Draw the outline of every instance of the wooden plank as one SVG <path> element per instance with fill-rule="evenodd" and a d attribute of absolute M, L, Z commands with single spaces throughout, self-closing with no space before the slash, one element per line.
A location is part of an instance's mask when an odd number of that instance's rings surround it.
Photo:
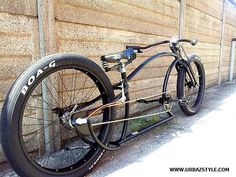
<path fill-rule="evenodd" d="M 162 25 L 164 22 L 157 24 L 150 22 L 144 21 L 140 19 L 126 17 L 115 14 L 105 12 L 97 9 L 87 8 L 79 6 L 75 6 L 74 4 L 63 3 L 63 1 L 59 1 L 62 3 L 58 3 L 56 14 L 56 19 L 63 21 L 67 21 L 77 23 L 87 24 L 95 26 L 100 26 L 108 28 L 123 29 L 123 30 L 139 32 L 159 35 L 166 36 L 172 36 L 177 34 L 177 25 L 175 28 L 174 26 Z"/>
<path fill-rule="evenodd" d="M 204 0 L 187 0 L 187 5 L 199 10 L 207 14 L 217 18 L 220 19 L 221 19 L 222 8 L 223 2 L 222 4 L 222 0 L 206 0 L 208 1 Z"/>
<path fill-rule="evenodd" d="M 186 31 L 185 35 L 189 38 L 196 38 L 200 41 L 201 41 L 209 43 L 215 43 L 219 44 L 220 42 L 220 38 L 221 22 L 220 20 L 202 12 L 193 8 L 189 6 L 187 6 L 186 11 L 186 28 L 185 26 Z"/>
<path fill-rule="evenodd" d="M 6 35 L 0 35 L 1 40 L 0 41 L 0 47 L 1 45 L 0 51 L 0 55 L 31 55 L 33 51 L 33 50 L 32 46 L 34 45 L 31 40 L 31 37 L 13 37 L 15 36 L 10 37 Z"/>
<path fill-rule="evenodd" d="M 59 39 L 69 40 L 73 40 L 83 42 L 83 41 L 102 42 L 118 43 L 131 44 L 147 45 L 148 44 L 167 39 L 167 37 L 160 36 L 156 35 L 147 34 L 143 34 L 135 32 L 131 32 L 123 30 L 104 28 L 102 27 L 90 26 L 82 24 L 67 23 L 63 22 L 57 21 L 57 35 Z"/>
<path fill-rule="evenodd" d="M 106 13 L 112 14 L 116 16 L 120 16 L 124 17 L 138 20 L 160 25 L 162 26 L 166 26 L 176 28 L 178 22 L 177 19 L 177 10 L 176 12 L 176 16 L 172 16 L 172 17 L 164 15 L 161 13 L 157 13 L 152 11 L 148 11 L 145 9 L 141 7 L 134 6 L 133 4 L 121 3 L 120 1 L 110 0 L 88 0 L 84 1 L 70 0 L 60 0 L 59 4 L 60 3 L 65 4 L 69 4 L 74 7 L 82 8 L 86 9 L 90 9 L 101 12 Z M 158 12 L 159 8 L 155 10 Z"/>
<path fill-rule="evenodd" d="M 209 88 L 213 86 L 217 85 L 218 81 L 218 79 L 214 79 L 206 83 L 206 88 Z"/>
<path fill-rule="evenodd" d="M 8 13 L 1 13 L 0 11 L 0 26 L 1 26 L 0 30 L 0 34 L 6 34 L 16 36 L 30 36 L 32 32 L 31 31 L 32 29 L 30 23 L 31 25 L 31 19 L 28 17 L 16 15 L 6 14 Z"/>
<path fill-rule="evenodd" d="M 32 56 L 30 55 L 28 56 L 18 56 L 14 57 L 8 56 L 4 57 L 0 57 L 0 69 L 1 67 L 0 74 L 0 81 L 6 80 L 10 80 L 10 79 L 14 80 L 17 77 L 28 67 L 32 64 Z"/>
<path fill-rule="evenodd" d="M 4 101 L 5 98 L 10 89 L 10 88 L 13 83 L 15 79 L 15 78 L 12 80 L 13 79 L 9 80 L 1 80 L 0 89 L 0 101 Z"/>
<path fill-rule="evenodd" d="M 231 46 L 231 42 L 232 38 L 235 38 L 236 36 L 236 26 L 232 26 L 231 24 L 225 24 L 225 29 L 224 42 L 224 46 L 228 46 L 229 47 Z"/>
<path fill-rule="evenodd" d="M 37 16 L 36 7 L 36 1 L 34 0 L 2 0 L 0 2 L 0 12 L 7 12 L 17 14 L 27 15 L 32 16 Z"/>
<path fill-rule="evenodd" d="M 4 99 L 13 81 L 32 63 L 32 61 L 38 58 L 38 42 L 37 23 L 37 19 L 20 15 L 4 13 L 0 13 L 0 39 L 1 37 L 0 44 L 0 69 L 1 67 L 0 73 L 1 91 L 0 96 L 0 100 Z"/>
<path fill-rule="evenodd" d="M 225 5 L 226 10 L 226 14 L 224 15 L 226 15 L 226 19 L 225 19 L 227 24 L 231 24 L 229 25 L 236 27 L 236 9 L 235 4 L 234 6 L 231 2 L 227 1 L 226 2 L 226 7 Z"/>
<path fill-rule="evenodd" d="M 115 0 L 118 2 L 123 2 L 131 5 L 132 6 L 138 7 L 143 10 L 145 9 L 168 17 L 177 18 L 178 16 L 179 4 L 180 3 L 174 0 L 145 0 L 145 4 L 143 1 L 144 0 Z"/>

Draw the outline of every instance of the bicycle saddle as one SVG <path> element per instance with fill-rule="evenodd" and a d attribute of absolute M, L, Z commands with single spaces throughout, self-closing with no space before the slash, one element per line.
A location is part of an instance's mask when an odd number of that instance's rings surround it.
<path fill-rule="evenodd" d="M 136 54 L 133 49 L 130 48 L 125 50 L 124 51 L 112 54 L 105 55 L 101 56 L 101 60 L 110 63 L 120 62 L 121 59 L 127 59 L 129 63 L 136 58 Z"/>

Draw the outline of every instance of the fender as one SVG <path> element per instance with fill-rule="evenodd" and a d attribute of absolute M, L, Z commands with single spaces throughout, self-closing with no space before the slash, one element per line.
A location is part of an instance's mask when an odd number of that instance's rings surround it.
<path fill-rule="evenodd" d="M 190 64 L 193 60 L 193 59 L 198 60 L 203 66 L 201 59 L 198 55 L 194 54 L 191 54 L 189 55 L 187 60 L 182 60 L 183 67 L 185 67 L 188 74 L 190 78 L 193 83 L 196 83 L 196 78 L 194 76 L 192 68 Z"/>
<path fill-rule="evenodd" d="M 189 54 L 188 56 L 188 60 L 186 60 L 190 63 L 194 58 L 197 59 L 202 63 L 202 62 L 201 58 L 197 55 L 193 53 L 194 54 Z"/>
<path fill-rule="evenodd" d="M 182 61 L 176 57 L 174 61 L 172 62 L 167 71 L 165 77 L 163 85 L 162 93 L 163 91 L 162 100 L 164 101 L 166 97 L 166 94 L 168 82 L 170 75 L 170 74 L 173 69 L 178 63 L 178 62 Z"/>
<path fill-rule="evenodd" d="M 198 55 L 194 54 L 191 54 L 187 56 L 187 59 L 181 60 L 181 64 L 186 67 L 189 67 L 189 64 L 194 60 L 192 59 L 196 59 L 199 60 L 202 64 L 202 61 L 200 57 Z"/>
<path fill-rule="evenodd" d="M 176 59 L 172 62 L 167 71 L 165 77 L 163 85 L 163 88 L 162 93 L 163 91 L 162 99 L 165 100 L 166 96 L 166 94 L 168 82 L 170 75 L 171 72 L 176 65 L 178 65 L 178 64 L 180 61 L 182 66 L 183 65 L 182 67 L 189 68 L 189 66 L 193 59 L 198 59 L 202 64 L 202 61 L 200 57 L 198 55 L 194 54 L 189 54 L 187 58 L 188 58 L 187 60 L 183 60 L 177 59 L 177 57 L 175 57 Z"/>

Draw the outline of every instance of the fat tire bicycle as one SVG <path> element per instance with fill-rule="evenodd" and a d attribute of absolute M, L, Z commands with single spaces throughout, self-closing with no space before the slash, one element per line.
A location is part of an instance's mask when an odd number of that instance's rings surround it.
<path fill-rule="evenodd" d="M 82 176 L 90 170 L 99 161 L 105 150 L 118 150 L 121 144 L 173 118 L 171 102 L 177 101 L 182 111 L 187 115 L 194 115 L 199 111 L 204 96 L 205 86 L 205 77 L 204 68 L 200 58 L 195 54 L 187 55 L 181 43 L 186 42 L 196 46 L 197 40 L 180 39 L 176 38 L 159 42 L 146 46 L 126 46 L 126 50 L 121 52 L 102 56 L 101 60 L 105 71 L 108 72 L 112 70 L 120 73 L 121 78 L 119 82 L 112 85 L 108 77 L 102 69 L 94 62 L 85 57 L 75 54 L 56 54 L 44 57 L 36 62 L 22 73 L 19 78 L 15 81 L 6 98 L 3 107 L 1 117 L 1 142 L 3 150 L 7 159 L 13 168 L 20 176 L 29 177 L 52 177 L 56 176 L 65 177 L 73 177 Z M 172 57 L 174 60 L 170 65 L 165 75 L 163 84 L 162 93 L 148 96 L 131 100 L 129 94 L 129 81 L 147 64 L 161 57 Z M 135 60 L 138 53 L 141 53 L 148 49 L 162 44 L 169 44 L 171 52 L 160 52 L 148 58 L 127 76 L 126 71 L 126 66 Z M 157 102 L 164 107 L 165 111 L 144 116 L 129 116 L 130 103 L 147 104 Z M 159 115 L 165 113 L 166 116 L 158 121 L 131 134 L 127 134 L 127 125 L 130 120 L 141 119 L 147 116 Z M 176 101 L 167 90 L 169 77 L 171 72 L 175 68 L 177 72 Z M 124 123 L 119 139 L 115 141 L 111 141 L 114 125 L 120 122 Z M 120 106 L 124 107 L 124 116 L 121 118 L 116 118 L 116 109 Z"/>

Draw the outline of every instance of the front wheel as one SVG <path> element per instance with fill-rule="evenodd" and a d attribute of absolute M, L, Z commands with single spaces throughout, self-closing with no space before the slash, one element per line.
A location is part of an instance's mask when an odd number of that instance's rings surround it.
<path fill-rule="evenodd" d="M 205 74 L 203 65 L 199 57 L 195 55 L 192 55 L 189 59 L 189 70 L 191 67 L 194 76 L 196 80 L 195 84 L 190 78 L 190 72 L 188 72 L 186 67 L 184 66 L 181 67 L 178 73 L 177 86 L 177 96 L 179 101 L 179 105 L 182 111 L 187 115 L 193 115 L 197 113 L 200 110 L 201 104 L 203 100 L 205 89 Z"/>
<path fill-rule="evenodd" d="M 76 112 L 76 117 L 82 118 L 87 116 L 93 110 L 107 103 L 111 102 L 114 98 L 114 92 L 111 84 L 108 78 L 98 65 L 84 57 L 72 54 L 56 54 L 42 59 L 26 70 L 17 80 L 12 87 L 5 101 L 1 117 L 1 134 L 2 146 L 6 157 L 13 168 L 20 176 L 27 177 L 75 177 L 82 176 L 95 165 L 103 154 L 104 150 L 96 144 L 91 136 L 87 135 L 81 135 L 70 123 L 72 112 Z M 94 130 L 98 139 L 104 144 L 108 144 L 112 134 L 112 125 L 102 125 Z M 107 108 L 90 117 L 91 121 L 98 122 L 114 120 L 114 108 Z"/>

